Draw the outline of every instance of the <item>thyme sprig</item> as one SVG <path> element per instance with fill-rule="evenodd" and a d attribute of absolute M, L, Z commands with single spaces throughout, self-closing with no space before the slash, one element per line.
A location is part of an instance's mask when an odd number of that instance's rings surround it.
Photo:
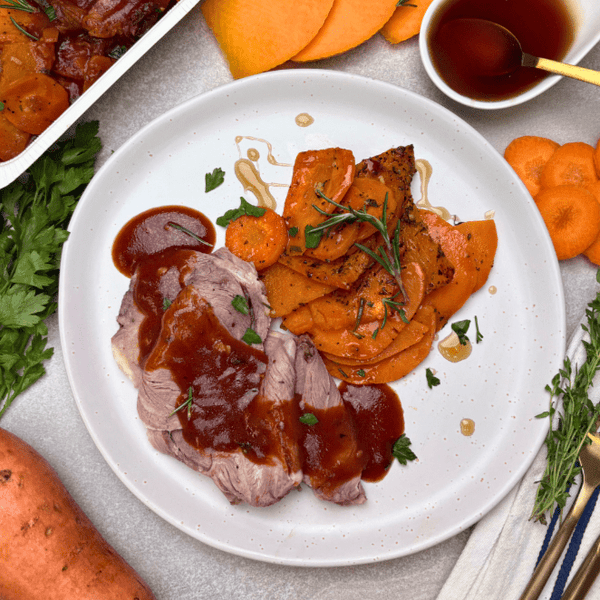
<path fill-rule="evenodd" d="M 7 4 L 1 4 L 0 8 L 4 8 L 16 10 L 19 10 L 30 13 L 36 12 L 36 8 L 33 7 L 28 3 L 24 0 L 5 0 Z"/>
<path fill-rule="evenodd" d="M 200 237 L 196 234 L 187 228 L 176 223 L 172 222 L 168 222 L 166 225 L 174 229 L 181 231 L 187 235 L 191 237 L 196 241 L 202 244 L 207 246 L 212 247 L 213 245 Z"/>
<path fill-rule="evenodd" d="M 549 418 L 550 428 L 545 441 L 547 449 L 547 464 L 543 475 L 539 483 L 531 516 L 533 520 L 546 523 L 546 515 L 557 505 L 562 513 L 569 496 L 569 487 L 581 471 L 577 463 L 578 456 L 582 446 L 588 439 L 587 434 L 596 430 L 598 418 L 600 417 L 600 403 L 595 405 L 589 397 L 589 390 L 600 367 L 600 293 L 589 303 L 586 311 L 587 325 L 582 324 L 583 330 L 588 333 L 590 339 L 582 341 L 586 354 L 585 362 L 577 368 L 573 367 L 569 358 L 565 358 L 563 366 L 546 387 L 550 395 L 548 411 L 536 416 L 540 418 Z M 558 399 L 562 399 L 562 409 L 558 407 Z M 600 284 L 600 270 L 596 279 Z"/>
<path fill-rule="evenodd" d="M 375 252 L 360 243 L 355 243 L 356 247 L 367 254 L 380 265 L 395 279 L 403 298 L 403 302 L 407 302 L 408 298 L 401 277 L 401 267 L 399 242 L 400 234 L 400 222 L 396 224 L 393 236 L 390 238 L 387 226 L 387 213 L 388 197 L 386 193 L 383 205 L 381 219 L 362 209 L 356 210 L 349 206 L 345 206 L 336 202 L 329 198 L 317 187 L 315 193 L 341 210 L 343 212 L 331 215 L 317 206 L 312 206 L 321 214 L 328 217 L 322 224 L 311 228 L 310 234 L 320 233 L 328 235 L 333 228 L 345 223 L 349 224 L 357 221 L 371 224 L 381 236 L 385 246 L 379 246 Z"/>

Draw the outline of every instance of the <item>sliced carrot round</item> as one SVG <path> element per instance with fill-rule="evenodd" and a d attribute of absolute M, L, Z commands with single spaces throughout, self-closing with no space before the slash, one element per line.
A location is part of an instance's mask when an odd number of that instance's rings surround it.
<path fill-rule="evenodd" d="M 561 146 L 556 142 L 547 138 L 536 136 L 522 136 L 513 140 L 507 147 L 504 153 L 504 157 L 525 185 L 532 196 L 537 195 L 541 188 L 540 179 L 541 173 L 543 168 L 554 153 Z"/>
<path fill-rule="evenodd" d="M 541 188 L 548 188 L 561 185 L 587 185 L 598 179 L 594 163 L 594 148 L 589 144 L 582 142 L 571 142 L 563 145 L 555 151 L 543 167 L 540 178 Z"/>
<path fill-rule="evenodd" d="M 600 139 L 599 139 L 595 147 L 594 152 L 594 163 L 596 171 L 597 176 L 600 178 Z"/>
<path fill-rule="evenodd" d="M 4 91 L 3 96 L 6 118 L 17 128 L 33 135 L 39 135 L 69 107 L 69 96 L 66 90 L 49 76 L 41 73 L 34 73 L 20 78 L 9 85 Z"/>
<path fill-rule="evenodd" d="M 0 113 L 0 161 L 7 161 L 15 157 L 23 151 L 27 145 L 31 136 L 27 133 L 22 131 L 14 126 L 6 117 L 3 110 Z"/>
<path fill-rule="evenodd" d="M 419 33 L 422 20 L 426 11 L 433 0 L 411 0 L 405 5 L 398 3 L 397 7 L 391 18 L 381 29 L 381 33 L 389 43 L 396 44 L 409 39 L 415 36 Z"/>
<path fill-rule="evenodd" d="M 564 185 L 542 190 L 536 197 L 535 200 L 551 237 L 558 259 L 563 260 L 570 259 L 584 252 L 596 239 L 600 230 L 600 205 L 592 194 L 582 187 Z"/>
<path fill-rule="evenodd" d="M 263 270 L 275 263 L 286 248 L 288 237 L 287 229 L 284 219 L 274 211 L 266 208 L 264 214 L 259 217 L 244 215 L 229 224 L 226 231 L 225 246 L 234 254 L 245 261 L 254 263 L 257 270 Z"/>

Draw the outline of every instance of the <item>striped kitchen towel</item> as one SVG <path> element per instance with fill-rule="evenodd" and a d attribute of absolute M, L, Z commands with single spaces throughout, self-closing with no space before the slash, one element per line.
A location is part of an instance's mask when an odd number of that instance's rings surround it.
<path fill-rule="evenodd" d="M 529 520 L 537 487 L 545 467 L 546 449 L 544 444 L 526 475 L 507 497 L 476 525 L 449 578 L 442 589 L 437 600 L 517 600 L 521 595 L 557 524 L 557 514 L 547 526 Z M 574 574 L 600 533 L 600 510 L 593 511 L 599 491 L 596 491 L 586 508 L 571 539 L 551 577 L 540 596 L 540 600 L 559 600 L 570 578 Z M 582 327 L 578 327 L 568 345 L 567 355 L 575 366 L 585 361 L 586 353 L 582 342 L 588 338 Z M 590 397 L 594 403 L 600 402 L 600 376 L 597 376 L 590 391 Z M 588 598 L 600 598 L 600 577 L 590 591 Z M 587 324 L 585 317 L 581 324 Z"/>

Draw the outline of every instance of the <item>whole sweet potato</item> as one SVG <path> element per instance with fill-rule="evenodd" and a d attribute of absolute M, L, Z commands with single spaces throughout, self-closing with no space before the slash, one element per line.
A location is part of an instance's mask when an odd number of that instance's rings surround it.
<path fill-rule="evenodd" d="M 155 600 L 155 596 L 133 569 L 102 537 L 65 488 L 56 473 L 44 458 L 18 437 L 0 428 L 0 600 Z"/>

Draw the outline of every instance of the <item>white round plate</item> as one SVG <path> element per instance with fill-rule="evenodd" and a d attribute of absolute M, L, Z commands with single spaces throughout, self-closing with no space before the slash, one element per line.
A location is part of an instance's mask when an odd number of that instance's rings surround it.
<path fill-rule="evenodd" d="M 290 565 L 327 566 L 372 562 L 409 554 L 434 545 L 472 525 L 502 499 L 524 474 L 543 442 L 547 421 L 534 418 L 548 406 L 544 388 L 563 361 L 565 342 L 565 312 L 561 280 L 555 254 L 541 218 L 525 188 L 497 152 L 473 128 L 437 104 L 391 85 L 355 76 L 319 70 L 295 70 L 270 73 L 238 81 L 188 101 L 151 123 L 120 148 L 94 177 L 75 211 L 62 259 L 59 306 L 62 348 L 76 403 L 94 441 L 113 470 L 141 501 L 176 527 L 209 545 L 251 558 Z M 117 328 L 116 317 L 129 281 L 114 269 L 110 250 L 116 234 L 130 218 L 151 207 L 177 203 L 197 208 L 213 220 L 239 203 L 240 196 L 256 201 L 234 176 L 234 163 L 252 147 L 261 154 L 256 164 L 265 183 L 289 184 L 292 167 L 268 163 L 269 143 L 276 162 L 292 165 L 298 151 L 336 146 L 351 149 L 358 160 L 400 145 L 414 144 L 416 157 L 428 160 L 434 168 L 429 193 L 432 204 L 445 206 L 464 220 L 483 219 L 486 212 L 494 209 L 499 238 L 496 262 L 487 284 L 452 319 L 471 319 L 470 338 L 475 342 L 474 316 L 484 337 L 464 363 L 448 363 L 436 349 L 412 374 L 392 385 L 403 402 L 407 434 L 419 459 L 405 467 L 395 464 L 383 482 L 365 485 L 368 501 L 360 507 L 341 507 L 316 500 L 309 488 L 291 493 L 275 506 L 260 509 L 230 505 L 210 480 L 151 448 L 136 410 L 136 391 L 112 359 L 110 340 Z M 209 194 L 204 191 L 204 174 L 218 167 L 226 172 L 225 183 Z M 430 390 L 426 385 L 425 368 L 434 369 L 442 383 Z M 459 432 L 463 417 L 475 421 L 475 433 L 469 438 Z M 271 185 L 270 189 L 282 207 L 287 188 Z M 295 118 L 306 112 L 315 122 L 301 128 Z M 414 183 L 415 200 L 420 197 L 418 176 Z M 218 245 L 223 243 L 223 229 L 218 228 Z"/>

